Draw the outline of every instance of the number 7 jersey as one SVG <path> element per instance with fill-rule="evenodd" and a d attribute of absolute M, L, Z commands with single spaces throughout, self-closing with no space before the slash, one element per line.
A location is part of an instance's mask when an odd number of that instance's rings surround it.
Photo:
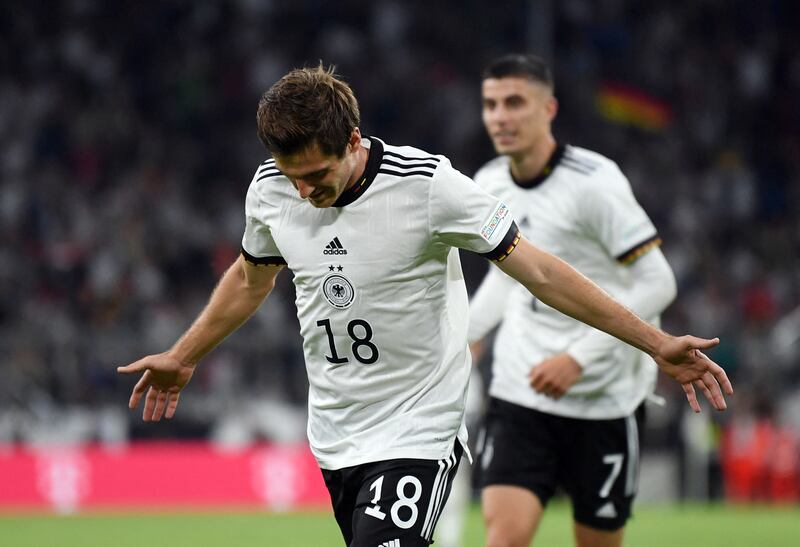
<path fill-rule="evenodd" d="M 308 440 L 321 468 L 335 469 L 395 458 L 442 459 L 450 454 L 456 437 L 465 443 L 464 404 L 471 363 L 466 341 L 468 317 L 467 296 L 456 246 L 499 260 L 512 251 L 519 235 L 507 206 L 453 168 L 448 160 L 411 147 L 391 146 L 373 137 L 362 141 L 371 150 L 364 175 L 329 208 L 316 209 L 302 198 L 270 159 L 258 167 L 246 199 L 246 226 L 242 244 L 244 257 L 254 264 L 286 264 L 294 274 L 297 309 L 309 382 Z"/>

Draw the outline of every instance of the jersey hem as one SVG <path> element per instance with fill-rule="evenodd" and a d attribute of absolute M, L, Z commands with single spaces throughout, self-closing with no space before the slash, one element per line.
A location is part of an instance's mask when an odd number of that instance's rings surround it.
<path fill-rule="evenodd" d="M 619 407 L 615 411 L 603 412 L 597 412 L 596 408 L 597 402 L 596 400 L 574 409 L 567 409 L 559 407 L 551 407 L 547 405 L 530 404 L 530 400 L 525 402 L 509 397 L 496 394 L 490 391 L 489 396 L 507 403 L 553 415 L 567 418 L 589 420 L 606 420 L 623 418 L 632 414 L 647 397 L 647 392 L 630 400 L 633 404 L 629 410 Z M 585 409 L 592 409 L 592 412 L 586 412 Z"/>
<path fill-rule="evenodd" d="M 424 450 L 417 448 L 406 448 L 362 455 L 350 458 L 324 458 L 314 454 L 320 469 L 333 471 L 345 468 L 371 463 L 390 460 L 405 459 L 440 460 L 448 457 L 453 453 L 456 440 L 460 443 L 465 455 L 471 463 L 472 457 L 465 440 L 456 437 L 441 449 L 430 449 Z"/>

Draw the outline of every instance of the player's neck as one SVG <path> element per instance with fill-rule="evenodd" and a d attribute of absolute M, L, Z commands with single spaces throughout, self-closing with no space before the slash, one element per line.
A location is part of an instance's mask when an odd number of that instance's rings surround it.
<path fill-rule="evenodd" d="M 552 135 L 548 135 L 542 143 L 537 143 L 530 149 L 519 156 L 509 155 L 511 172 L 516 180 L 530 180 L 539 176 L 542 172 L 556 149 L 557 144 L 555 139 Z"/>
<path fill-rule="evenodd" d="M 350 188 L 361 178 L 365 171 L 369 156 L 369 149 L 361 145 L 359 149 L 356 153 L 357 157 L 355 161 L 355 165 L 351 175 L 345 187 L 345 191 Z"/>

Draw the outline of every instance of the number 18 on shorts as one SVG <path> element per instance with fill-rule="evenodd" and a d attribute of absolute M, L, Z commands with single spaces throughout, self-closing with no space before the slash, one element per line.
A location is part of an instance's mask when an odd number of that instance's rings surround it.
<path fill-rule="evenodd" d="M 455 475 L 463 451 L 457 441 L 453 454 L 444 460 L 398 459 L 370 463 L 338 470 L 321 470 L 331 497 L 335 516 L 348 547 L 407 547 L 428 546 L 432 541 L 434 529 L 449 494 L 452 480 Z"/>

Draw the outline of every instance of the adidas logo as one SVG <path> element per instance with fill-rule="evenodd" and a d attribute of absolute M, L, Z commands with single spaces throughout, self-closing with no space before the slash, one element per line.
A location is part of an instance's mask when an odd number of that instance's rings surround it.
<path fill-rule="evenodd" d="M 343 247 L 337 236 L 325 247 L 322 254 L 329 255 L 346 255 L 347 251 Z"/>
<path fill-rule="evenodd" d="M 387 541 L 380 544 L 378 547 L 401 547 L 399 539 L 395 539 L 393 540 Z"/>
<path fill-rule="evenodd" d="M 605 518 L 617 518 L 617 513 L 613 504 L 611 501 L 609 501 L 598 509 L 595 514 L 596 517 Z"/>

